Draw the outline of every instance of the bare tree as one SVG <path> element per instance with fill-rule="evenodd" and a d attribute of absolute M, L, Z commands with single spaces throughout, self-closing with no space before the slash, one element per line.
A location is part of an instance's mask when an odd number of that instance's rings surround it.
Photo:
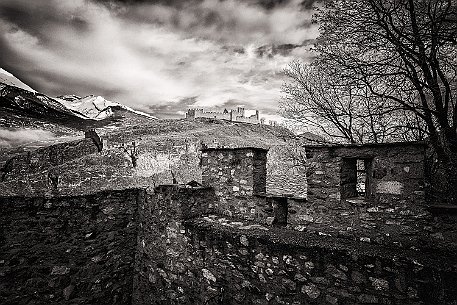
<path fill-rule="evenodd" d="M 416 121 L 405 120 L 404 114 L 383 99 L 373 96 L 366 88 L 355 83 L 342 82 L 328 71 L 327 67 L 323 65 L 308 65 L 294 60 L 285 70 L 285 74 L 289 77 L 289 82 L 283 85 L 282 90 L 285 95 L 281 102 L 281 107 L 285 115 L 300 121 L 312 127 L 322 134 L 328 136 L 333 140 L 354 143 L 360 143 L 371 142 L 378 143 L 395 140 L 412 139 L 418 140 L 423 139 L 423 133 L 412 125 L 418 126 Z"/>
<path fill-rule="evenodd" d="M 131 142 L 131 145 L 125 145 L 124 147 L 124 151 L 130 158 L 132 162 L 133 167 L 135 168 L 137 165 L 138 156 L 139 152 L 138 151 L 138 147 L 135 141 Z"/>
<path fill-rule="evenodd" d="M 314 20 L 320 25 L 320 35 L 316 45 L 317 57 L 312 66 L 317 67 L 326 67 L 326 73 L 340 83 L 362 88 L 373 98 L 378 98 L 389 112 L 395 111 L 396 115 L 404 114 L 407 119 L 402 122 L 420 134 L 425 132 L 436 153 L 438 162 L 447 173 L 450 193 L 448 201 L 455 202 L 457 198 L 457 123 L 457 3 L 453 0 L 328 0 L 324 8 L 320 9 Z"/>

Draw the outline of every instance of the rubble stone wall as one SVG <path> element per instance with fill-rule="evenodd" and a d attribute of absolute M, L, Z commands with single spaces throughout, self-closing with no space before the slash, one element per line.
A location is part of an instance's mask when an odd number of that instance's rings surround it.
<path fill-rule="evenodd" d="M 133 304 L 160 304 L 167 299 L 173 299 L 177 297 L 170 289 L 164 289 L 165 285 L 171 285 L 176 278 L 168 278 L 165 270 L 170 268 L 178 272 L 186 272 L 180 269 L 184 266 L 178 261 L 185 257 L 191 261 L 192 257 L 186 255 L 186 244 L 181 240 L 184 236 L 183 222 L 188 219 L 199 217 L 207 213 L 211 208 L 210 204 L 215 201 L 214 188 L 188 188 L 177 185 L 158 186 L 152 191 L 148 191 L 143 204 L 139 205 L 139 223 L 137 240 Z M 185 285 L 195 285 L 191 281 Z M 177 238 L 182 241 L 177 243 Z"/>
<path fill-rule="evenodd" d="M 424 207 L 425 199 L 424 188 L 425 184 L 424 171 L 424 145 L 417 143 L 406 143 L 402 144 L 368 145 L 363 146 L 307 147 L 308 165 L 308 201 L 298 204 L 292 202 L 291 208 L 296 212 L 291 217 L 291 223 L 302 224 L 309 224 L 314 223 L 331 226 L 339 230 L 349 231 L 359 228 L 372 229 L 378 226 L 386 226 L 394 229 L 407 230 L 423 228 L 425 219 L 431 217 Z M 355 159 L 368 160 L 367 174 L 371 182 L 367 187 L 369 193 L 368 198 L 352 198 L 344 199 L 342 192 L 342 181 L 347 175 L 349 161 L 353 160 L 355 165 Z"/>
<path fill-rule="evenodd" d="M 306 162 L 305 149 L 299 147 L 283 146 L 276 146 L 269 149 L 267 156 L 267 171 L 266 190 L 268 194 L 279 196 L 288 196 L 293 195 L 294 197 L 305 198 L 307 197 L 307 189 Z"/>
<path fill-rule="evenodd" d="M 144 191 L 136 190 L 125 190 L 121 191 L 108 191 L 85 196 L 44 198 L 4 197 L 0 198 L 0 304 L 130 304 L 131 300 L 137 230 L 137 203 L 142 201 Z"/>
<path fill-rule="evenodd" d="M 142 143 L 124 143 L 116 145 L 112 143 L 101 152 L 97 154 L 97 147 L 88 139 L 83 139 L 84 146 L 72 146 L 71 142 L 66 144 L 67 153 L 75 158 L 79 158 L 82 153 L 82 159 L 75 159 L 57 165 L 44 162 L 33 162 L 38 166 L 30 166 L 29 154 L 24 154 L 11 160 L 5 176 L 5 180 L 0 187 L 0 196 L 11 196 L 16 194 L 16 189 L 20 189 L 30 196 L 39 196 L 47 194 L 76 195 L 85 194 L 104 189 L 139 187 L 152 187 L 173 182 L 173 174 L 178 183 L 186 183 L 193 180 L 201 182 L 202 174 L 202 169 L 200 165 L 202 144 L 199 138 L 191 137 L 183 139 L 166 136 L 146 145 Z M 306 184 L 301 178 L 304 171 L 304 166 L 294 168 L 290 157 L 283 155 L 284 145 L 275 145 L 270 148 L 267 157 L 266 191 L 277 195 L 288 194 L 298 194 L 297 196 L 306 197 Z M 43 155 L 43 159 L 49 155 L 49 147 L 43 151 L 31 152 L 31 155 Z M 235 145 L 230 139 L 217 145 L 230 147 Z M 134 156 L 136 165 L 132 165 Z M 86 144 L 90 151 L 85 150 Z M 4 173 L 0 170 L 0 177 Z"/>
<path fill-rule="evenodd" d="M 307 147 L 310 165 L 309 178 L 309 190 L 310 200 L 322 200 L 336 202 L 340 200 L 342 196 L 341 191 L 342 177 L 347 174 L 344 160 L 359 159 L 370 160 L 371 167 L 366 172 L 370 174 L 371 186 L 371 194 L 377 202 L 384 203 L 394 200 L 414 204 L 423 204 L 425 199 L 424 190 L 425 180 L 424 176 L 425 164 L 425 146 L 420 143 L 391 143 L 393 144 L 351 146 Z"/>
<path fill-rule="evenodd" d="M 457 296 L 457 289 L 454 284 L 457 279 L 457 274 L 451 269 L 456 259 L 443 260 L 440 252 L 424 253 L 406 249 L 400 251 L 362 242 L 353 242 L 328 236 L 319 236 L 287 229 L 250 224 L 235 220 L 231 222 L 216 216 L 198 217 L 205 214 L 205 202 L 214 195 L 207 191 L 179 189 L 156 189 L 156 194 L 148 195 L 144 207 L 140 208 L 140 216 L 136 273 L 133 304 L 332 304 L 452 304 Z M 190 201 L 192 206 L 199 203 L 188 200 L 189 192 L 193 192 L 203 209 L 194 208 L 188 215 Z"/>
<path fill-rule="evenodd" d="M 7 304 L 282 304 L 456 304 L 457 294 L 457 262 L 453 250 L 440 247 L 417 250 L 406 245 L 394 247 L 303 231 L 292 230 L 288 227 L 269 226 L 234 218 L 230 220 L 210 213 L 215 212 L 212 204 L 218 200 L 215 191 L 212 187 L 191 187 L 183 185 L 165 185 L 146 190 L 107 191 L 85 196 L 44 198 L 0 197 L 0 303 Z M 456 218 L 435 218 L 432 223 L 441 226 L 445 221 L 451 227 L 455 227 Z"/>
<path fill-rule="evenodd" d="M 262 219 L 264 200 L 253 195 L 265 194 L 266 190 L 266 180 L 267 150 L 251 148 L 240 148 L 238 149 L 208 149 L 202 151 L 202 185 L 214 187 L 217 196 L 219 200 L 215 204 L 215 212 L 233 217 L 238 217 L 250 219 Z"/>

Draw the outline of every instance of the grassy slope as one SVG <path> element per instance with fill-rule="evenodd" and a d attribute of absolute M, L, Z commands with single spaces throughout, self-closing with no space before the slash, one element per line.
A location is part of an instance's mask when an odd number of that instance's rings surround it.
<path fill-rule="evenodd" d="M 130 126 L 120 130 L 105 128 L 100 130 L 101 138 L 108 140 L 108 148 L 101 153 L 88 155 L 82 158 L 48 169 L 59 176 L 59 186 L 56 191 L 49 187 L 47 179 L 49 171 L 17 177 L 15 181 L 0 183 L 0 195 L 14 195 L 19 188 L 22 194 L 34 195 L 39 194 L 75 194 L 88 193 L 104 189 L 121 189 L 127 187 L 146 187 L 171 182 L 171 171 L 174 172 L 179 182 L 187 182 L 191 180 L 199 180 L 199 157 L 198 153 L 202 144 L 211 146 L 218 145 L 226 147 L 257 147 L 268 148 L 278 146 L 287 146 L 294 142 L 294 136 L 291 132 L 284 128 L 205 119 L 192 121 L 184 120 L 166 120 L 150 121 L 140 125 Z M 132 142 L 135 142 L 135 152 L 138 162 L 137 166 L 133 167 L 132 159 L 129 155 L 133 150 Z"/>

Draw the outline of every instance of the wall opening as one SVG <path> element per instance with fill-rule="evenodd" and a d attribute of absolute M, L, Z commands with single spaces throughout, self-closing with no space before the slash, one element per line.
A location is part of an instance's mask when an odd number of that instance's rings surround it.
<path fill-rule="evenodd" d="M 266 179 L 267 171 L 266 167 L 267 163 L 267 150 L 256 149 L 254 153 L 253 160 L 253 194 L 266 194 Z"/>
<path fill-rule="evenodd" d="M 272 196 L 266 196 L 266 201 L 268 204 L 268 208 L 267 208 L 263 210 L 269 214 L 269 215 L 273 217 L 273 220 L 271 224 L 277 226 L 287 226 L 288 214 L 288 198 L 286 197 Z"/>
<path fill-rule="evenodd" d="M 288 211 L 288 204 L 287 199 L 286 197 L 282 197 L 280 198 L 276 198 L 273 202 L 273 207 L 274 215 L 275 219 L 274 224 L 278 226 L 285 226 L 287 225 Z"/>
<path fill-rule="evenodd" d="M 342 162 L 340 179 L 341 177 L 340 191 L 342 199 L 353 198 L 367 198 L 367 199 L 372 197 L 371 183 L 372 177 L 372 158 L 366 158 L 362 159 L 356 158 L 343 158 Z"/>

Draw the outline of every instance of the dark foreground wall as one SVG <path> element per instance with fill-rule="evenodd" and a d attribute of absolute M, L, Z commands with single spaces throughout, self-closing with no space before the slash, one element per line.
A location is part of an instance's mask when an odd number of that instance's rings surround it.
<path fill-rule="evenodd" d="M 143 268 L 140 280 L 141 284 L 135 291 L 135 304 L 402 304 L 456 304 L 457 296 L 457 276 L 454 268 L 438 258 L 442 255 L 436 252 L 436 258 L 407 251 L 397 253 L 371 245 L 350 244 L 325 237 L 318 237 L 292 232 L 235 229 L 205 221 L 195 221 L 185 226 L 177 227 L 174 235 L 169 237 L 167 246 L 160 240 L 150 240 L 145 246 L 152 260 L 142 259 Z M 166 255 L 156 259 L 157 244 L 164 246 Z"/>
<path fill-rule="evenodd" d="M 413 251 L 404 250 L 400 252 L 370 245 L 344 242 L 326 237 L 319 237 L 276 229 L 268 231 L 236 229 L 206 221 L 195 221 L 187 226 L 187 253 L 193 258 L 183 265 L 188 274 L 176 273 L 165 270 L 169 279 L 177 275 L 179 284 L 192 282 L 192 286 L 184 286 L 184 298 L 195 298 L 190 303 L 238 304 L 457 304 L 457 276 L 455 268 L 448 262 L 440 261 L 441 253 L 431 253 L 427 255 L 419 255 Z"/>
<path fill-rule="evenodd" d="M 141 191 L 134 190 L 104 192 L 80 197 L 59 197 L 50 199 L 38 198 L 0 198 L 0 304 L 131 304 L 133 271 L 137 226 L 136 218 L 137 201 L 141 199 Z"/>
<path fill-rule="evenodd" d="M 346 239 L 295 231 L 284 228 L 249 223 L 207 214 L 216 195 L 212 188 L 171 185 L 157 187 L 152 191 L 136 190 L 110 191 L 78 197 L 34 198 L 0 198 L 0 304 L 263 304 L 457 304 L 457 260 L 452 242 L 445 248 L 436 246 L 432 248 L 388 247 Z M 455 227 L 455 220 L 449 219 L 449 225 Z"/>
<path fill-rule="evenodd" d="M 170 188 L 162 188 L 147 196 L 145 203 L 139 210 L 140 217 L 133 304 L 403 304 L 457 304 L 457 279 L 456 260 L 452 251 L 443 249 L 421 251 L 405 248 L 390 248 L 372 244 L 290 230 L 247 223 L 209 215 L 197 218 L 198 214 L 205 215 L 205 209 L 194 208 L 196 204 L 204 204 L 212 195 L 209 190 L 204 193 L 182 189 L 172 194 Z M 199 200 L 189 200 L 190 195 L 198 195 Z M 184 212 L 193 210 L 191 214 Z"/>

